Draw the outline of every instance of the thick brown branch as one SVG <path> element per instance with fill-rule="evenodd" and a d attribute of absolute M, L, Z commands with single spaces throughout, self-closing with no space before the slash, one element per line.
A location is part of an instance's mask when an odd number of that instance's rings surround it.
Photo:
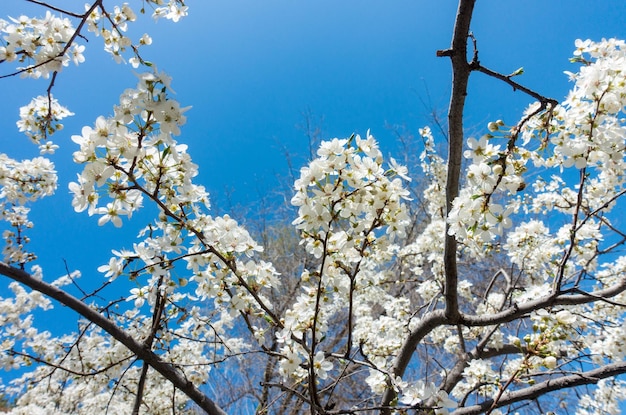
<path fill-rule="evenodd" d="M 446 215 L 451 211 L 453 202 L 459 194 L 459 186 L 464 139 L 463 122 L 464 108 L 469 77 L 471 69 L 467 59 L 467 41 L 475 0 L 460 0 L 457 12 L 451 49 L 436 52 L 438 56 L 447 56 L 451 58 L 453 71 L 452 90 L 448 114 L 448 136 L 449 140 L 448 163 L 446 186 Z M 460 317 L 458 306 L 458 296 L 457 243 L 456 238 L 448 233 L 448 223 L 446 229 L 444 252 L 445 282 L 444 290 L 445 304 L 445 309 L 436 311 L 424 317 L 418 326 L 409 336 L 404 343 L 395 361 L 393 373 L 396 377 L 403 375 L 419 342 L 435 328 L 443 324 L 456 324 Z M 389 388 L 383 396 L 382 406 L 387 408 L 396 396 L 395 390 Z M 384 414 L 390 411 L 384 410 Z"/>
<path fill-rule="evenodd" d="M 58 301 L 81 315 L 107 332 L 115 339 L 124 345 L 140 359 L 147 363 L 184 393 L 208 414 L 215 415 L 227 415 L 224 411 L 190 382 L 185 377 L 175 366 L 162 360 L 159 356 L 131 337 L 128 333 L 88 305 L 57 287 L 40 280 L 21 270 L 11 267 L 4 263 L 0 262 L 0 274 L 12 279 Z"/>
<path fill-rule="evenodd" d="M 426 315 L 418 324 L 416 328 L 412 331 L 404 343 L 396 359 L 393 370 L 393 375 L 402 377 L 407 367 L 410 362 L 415 350 L 418 345 L 433 329 L 446 323 L 446 319 L 443 310 L 438 310 Z M 383 396 L 383 400 L 382 407 L 388 407 L 396 396 L 395 390 L 389 388 Z"/>
<path fill-rule="evenodd" d="M 491 341 L 491 337 L 495 331 L 496 325 L 487 336 L 484 336 L 482 340 L 476 345 L 472 351 L 460 355 L 457 362 L 450 372 L 448 372 L 444 381 L 440 388 L 448 393 L 452 391 L 456 385 L 463 377 L 463 372 L 470 360 L 475 359 L 484 359 L 496 356 L 501 356 L 507 354 L 514 354 L 520 352 L 520 348 L 516 346 L 509 344 L 502 345 L 499 349 L 492 349 L 486 348 L 487 344 Z"/>
<path fill-rule="evenodd" d="M 605 301 L 612 303 L 609 299 L 625 291 L 626 289 L 626 278 L 623 278 L 620 282 L 608 288 L 589 293 L 571 294 L 567 292 L 559 295 L 551 295 L 521 304 L 515 304 L 511 307 L 498 313 L 487 315 L 474 316 L 466 315 L 461 316 L 462 324 L 469 327 L 473 327 L 493 325 L 506 323 L 520 318 L 534 311 L 552 306 L 565 305 L 576 305 L 601 301 Z M 574 292 L 580 292 L 579 289 Z"/>
<path fill-rule="evenodd" d="M 535 399 L 550 392 L 558 390 L 592 384 L 596 384 L 599 380 L 615 376 L 626 373 L 626 362 L 619 362 L 606 365 L 602 367 L 577 374 L 569 375 L 545 381 L 523 389 L 510 392 L 503 394 L 495 405 L 493 400 L 487 400 L 478 405 L 471 406 L 458 409 L 451 414 L 455 415 L 470 415 L 483 413 L 493 407 L 500 408 L 517 402 Z"/>
<path fill-rule="evenodd" d="M 163 278 L 162 275 L 159 279 L 158 287 L 154 309 L 151 330 L 148 336 L 144 341 L 144 347 L 149 350 L 152 350 L 152 346 L 157 334 L 161 327 L 163 313 L 165 309 L 166 297 L 162 294 L 160 289 L 163 282 Z M 144 361 L 137 388 L 137 392 L 132 413 L 134 415 L 138 415 L 143 399 L 144 389 L 149 367 L 148 363 Z"/>
<path fill-rule="evenodd" d="M 457 13 L 451 49 L 445 54 L 451 58 L 453 71 L 452 90 L 448 115 L 448 134 L 449 138 L 448 165 L 446 188 L 446 201 L 447 215 L 451 211 L 453 202 L 459 194 L 459 185 L 464 139 L 463 117 L 468 81 L 471 69 L 467 59 L 467 43 L 469 31 L 475 0 L 460 0 Z M 457 258 L 457 242 L 455 236 L 448 233 L 448 223 L 446 229 L 444 253 L 445 277 L 445 314 L 450 323 L 455 323 L 459 317 L 457 285 L 458 281 Z"/>

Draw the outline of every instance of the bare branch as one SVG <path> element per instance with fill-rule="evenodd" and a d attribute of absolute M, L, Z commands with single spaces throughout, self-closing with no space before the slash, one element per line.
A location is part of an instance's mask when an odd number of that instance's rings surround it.
<path fill-rule="evenodd" d="M 513 80 L 511 75 L 505 75 L 501 74 L 489 69 L 482 66 L 478 60 L 474 60 L 470 65 L 471 69 L 485 74 L 492 77 L 500 80 L 510 85 L 514 90 L 518 90 L 523 92 L 532 97 L 538 101 L 545 106 L 554 107 L 558 105 L 558 101 L 550 98 L 545 97 L 534 91 L 520 84 Z"/>
<path fill-rule="evenodd" d="M 448 115 L 448 133 L 449 139 L 448 162 L 448 168 L 446 186 L 446 203 L 447 215 L 451 211 L 453 202 L 459 194 L 459 185 L 464 139 L 464 127 L 463 118 L 468 82 L 471 71 L 470 65 L 467 61 L 467 41 L 475 0 L 460 0 L 457 13 L 451 49 L 444 55 L 438 54 L 440 56 L 450 56 L 452 63 L 453 75 L 452 90 Z M 448 231 L 450 225 L 446 224 L 446 229 L 444 253 L 445 277 L 445 287 L 444 291 L 445 303 L 445 316 L 451 323 L 455 323 L 459 317 L 457 285 L 458 281 L 457 258 L 457 242 L 454 235 L 450 235 Z"/>
<path fill-rule="evenodd" d="M 85 16 L 83 15 L 68 11 L 69 10 L 59 8 L 45 2 L 40 1 L 36 0 L 26 0 L 27 2 L 43 6 L 48 9 L 56 11 L 60 13 L 64 14 L 77 18 L 82 18 Z"/>

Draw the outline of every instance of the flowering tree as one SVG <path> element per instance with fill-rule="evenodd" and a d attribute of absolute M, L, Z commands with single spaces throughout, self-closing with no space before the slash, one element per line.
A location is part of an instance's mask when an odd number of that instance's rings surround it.
<path fill-rule="evenodd" d="M 447 125 L 447 156 L 440 155 L 429 127 L 422 128 L 420 213 L 415 213 L 408 170 L 391 158 L 386 162 L 371 134 L 321 142 L 315 159 L 300 170 L 291 202 L 298 210 L 293 225 L 298 233 L 270 239 L 266 250 L 230 215 L 212 215 L 206 188 L 193 181 L 199 170 L 178 140 L 187 110 L 172 98 L 169 78 L 141 58 L 140 48 L 152 42 L 147 34 L 135 41 L 124 33 L 136 17 L 131 5 L 112 6 L 97 0 L 78 13 L 30 0 L 47 8 L 45 18 L 22 17 L 0 21 L 0 61 L 5 75 L 50 79 L 48 91 L 20 109 L 19 129 L 38 145 L 43 156 L 20 162 L 0 153 L 0 197 L 5 243 L 0 273 L 8 279 L 12 296 L 0 299 L 0 362 L 5 369 L 26 369 L 1 392 L 16 396 L 12 413 L 185 413 L 201 410 L 212 415 L 235 409 L 242 412 L 335 414 L 371 412 L 463 414 L 555 411 L 561 406 L 575 406 L 577 414 L 616 413 L 626 385 L 617 376 L 626 372 L 626 323 L 626 259 L 617 252 L 626 239 L 619 211 L 626 189 L 625 165 L 626 43 L 617 40 L 577 41 L 572 72 L 573 89 L 562 104 L 542 95 L 482 65 L 470 25 L 475 0 L 460 0 L 451 47 L 436 53 L 451 60 L 454 75 Z M 157 212 L 129 249 L 115 246 L 110 261 L 98 268 L 105 286 L 117 284 L 128 292 L 121 298 L 103 298 L 102 290 L 75 293 L 78 270 L 54 281 L 46 279 L 34 253 L 28 250 L 29 206 L 40 198 L 52 196 L 57 188 L 56 168 L 44 155 L 58 148 L 50 139 L 70 112 L 52 96 L 54 81 L 66 65 L 81 63 L 88 34 L 103 37 L 105 50 L 116 60 L 142 69 L 136 87 L 123 91 L 111 117 L 99 117 L 71 139 L 77 146 L 72 159 L 84 169 L 70 186 L 74 210 L 96 216 L 100 225 L 120 227 L 147 204 Z M 465 138 L 463 124 L 464 104 L 470 73 L 481 72 L 536 99 L 517 122 L 492 121 L 481 138 Z M 38 325 L 36 313 L 54 313 L 52 298 L 79 315 L 79 331 L 56 337 Z M 177 21 L 188 13 L 182 0 L 143 0 L 141 14 L 151 7 L 154 17 Z M 248 389 L 249 398 L 238 400 L 220 380 L 230 378 L 234 385 Z M 267 251 L 297 253 L 295 260 L 278 262 Z"/>

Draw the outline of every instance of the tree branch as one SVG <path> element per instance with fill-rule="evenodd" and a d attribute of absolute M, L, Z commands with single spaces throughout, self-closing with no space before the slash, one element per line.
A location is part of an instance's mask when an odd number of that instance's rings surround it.
<path fill-rule="evenodd" d="M 451 58 L 453 74 L 452 90 L 448 114 L 448 134 L 449 138 L 448 163 L 446 186 L 446 217 L 452 209 L 452 203 L 457 197 L 459 193 L 459 185 L 464 137 L 463 117 L 468 81 L 471 69 L 467 59 L 467 41 L 475 0 L 461 0 L 458 7 L 451 49 L 443 52 L 437 52 L 438 56 L 447 56 Z M 446 223 L 446 230 L 444 251 L 445 283 L 444 293 L 445 301 L 445 316 L 453 325 L 459 318 L 457 287 L 458 283 L 457 256 L 457 242 L 455 236 L 448 233 L 449 225 Z"/>
<path fill-rule="evenodd" d="M 464 106 L 467 93 L 467 87 L 471 69 L 467 59 L 467 41 L 475 0 L 460 0 L 457 12 L 451 49 L 443 51 L 437 51 L 437 56 L 447 56 L 451 58 L 453 71 L 452 90 L 448 114 L 448 134 L 449 140 L 447 177 L 446 184 L 446 215 L 451 211 L 453 202 L 459 194 L 459 186 L 464 138 L 463 123 Z M 445 324 L 454 324 L 459 320 L 458 297 L 457 242 L 454 235 L 450 235 L 448 231 L 449 226 L 446 222 L 446 230 L 444 252 L 445 284 L 444 288 L 445 310 L 437 310 L 425 316 L 405 341 L 396 359 L 393 370 L 395 377 L 403 375 L 419 342 L 436 327 Z M 397 393 L 390 387 L 384 394 L 382 402 L 382 407 L 388 407 L 395 397 Z M 383 414 L 388 414 L 390 410 L 383 410 Z"/>
<path fill-rule="evenodd" d="M 474 316 L 466 315 L 461 315 L 462 324 L 471 327 L 485 326 L 506 323 L 520 318 L 534 311 L 557 305 L 576 305 L 590 303 L 598 301 L 605 301 L 612 303 L 609 299 L 625 291 L 626 289 L 626 278 L 623 278 L 620 282 L 608 288 L 587 293 L 584 292 L 579 294 L 571 295 L 568 292 L 582 292 L 578 289 L 570 290 L 558 295 L 551 295 L 521 304 L 522 305 L 515 304 L 511 307 L 498 313 L 487 315 Z"/>
<path fill-rule="evenodd" d="M 36 0 L 26 0 L 27 2 L 39 5 L 54 11 L 67 15 L 77 18 L 82 18 L 86 15 L 80 14 L 69 11 L 68 10 L 59 8 L 45 2 Z"/>
<path fill-rule="evenodd" d="M 134 339 L 125 331 L 85 303 L 62 290 L 41 280 L 37 279 L 24 271 L 0 262 L 0 274 L 12 279 L 59 302 L 73 310 L 100 327 L 108 333 L 115 339 L 124 345 L 140 359 L 147 363 L 186 395 L 208 414 L 213 415 L 227 415 L 224 411 L 190 382 L 171 364 L 164 361 L 156 354 Z"/>
<path fill-rule="evenodd" d="M 410 333 L 399 352 L 394 365 L 393 372 L 393 376 L 403 376 L 404 373 L 419 342 L 434 329 L 439 326 L 445 324 L 447 320 L 443 310 L 436 310 L 431 313 L 426 315 L 418 324 L 416 328 Z M 383 397 L 382 406 L 387 408 L 396 396 L 396 392 L 392 388 L 388 388 Z M 388 411 L 383 411 L 383 414 L 388 414 Z"/>
<path fill-rule="evenodd" d="M 599 380 L 615 376 L 626 373 L 626 362 L 618 362 L 616 363 L 608 364 L 603 367 L 576 374 L 564 376 L 556 379 L 551 379 L 520 390 L 505 393 L 494 406 L 494 400 L 490 399 L 485 401 L 478 405 L 474 405 L 469 407 L 460 408 L 452 412 L 452 415 L 470 415 L 483 413 L 491 408 L 500 408 L 521 401 L 535 399 L 550 392 L 558 390 L 592 384 L 596 384 Z"/>
<path fill-rule="evenodd" d="M 148 336 L 144 341 L 144 347 L 149 350 L 152 350 L 152 346 L 158 332 L 162 324 L 162 316 L 165 309 L 166 298 L 164 293 L 163 295 L 160 289 L 163 282 L 163 276 L 161 276 L 157 286 L 156 299 L 154 307 L 151 330 Z M 144 361 L 137 387 L 137 392 L 133 409 L 132 415 L 138 415 L 143 398 L 144 390 L 148 372 L 149 364 L 145 361 Z"/>
<path fill-rule="evenodd" d="M 512 80 L 512 75 L 505 75 L 498 73 L 483 66 L 476 60 L 471 63 L 471 69 L 485 74 L 492 77 L 500 80 L 506 83 L 512 87 L 514 91 L 517 90 L 521 91 L 532 97 L 544 105 L 553 108 L 558 105 L 558 101 L 554 100 L 555 99 L 545 97 L 534 91 Z"/>

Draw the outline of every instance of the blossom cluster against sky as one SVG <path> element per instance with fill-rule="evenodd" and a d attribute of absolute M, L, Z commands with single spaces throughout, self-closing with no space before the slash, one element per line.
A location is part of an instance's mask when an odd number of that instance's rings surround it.
<path fill-rule="evenodd" d="M 345 137 L 354 132 L 365 134 L 368 128 L 381 142 L 383 153 L 393 152 L 394 134 L 385 125 L 404 125 L 413 132 L 428 123 L 431 109 L 446 110 L 450 85 L 450 60 L 435 57 L 436 50 L 449 47 L 457 1 L 447 0 L 439 2 L 408 0 L 386 2 L 369 0 L 271 1 L 242 0 L 222 1 L 189 0 L 189 15 L 178 24 L 145 18 L 131 26 L 130 35 L 137 39 L 146 31 L 153 37 L 153 44 L 145 49 L 143 56 L 174 77 L 172 85 L 182 106 L 191 105 L 181 137 L 201 171 L 197 180 L 211 191 L 218 209 L 228 211 L 226 200 L 231 188 L 233 202 L 253 205 L 260 196 L 279 186 L 277 177 L 288 178 L 289 171 L 282 147 L 296 156 L 295 169 L 305 159 L 309 146 L 297 125 L 303 123 L 302 113 L 308 110 L 324 120 L 321 125 L 325 137 Z M 111 250 L 131 245 L 135 234 L 143 222 L 120 231 L 109 225 L 99 228 L 96 218 L 74 213 L 66 183 L 74 179 L 79 168 L 70 161 L 75 145 L 69 138 L 101 115 L 109 115 L 123 90 L 137 83 L 130 65 L 117 65 L 103 52 L 100 38 L 89 38 L 83 66 L 66 68 L 58 77 L 53 95 L 75 114 L 55 140 L 62 148 L 52 157 L 61 176 L 57 196 L 43 201 L 33 209 L 32 249 L 37 252 L 44 270 L 53 278 L 65 272 L 65 259 L 70 270 L 81 269 L 86 279 L 102 280 L 95 268 L 107 261 Z M 625 37 L 626 4 L 620 2 L 479 0 L 473 23 L 481 64 L 505 74 L 524 66 L 520 82 L 546 95 L 562 100 L 570 85 L 562 71 L 572 69 L 568 61 L 577 38 Z M 467 127 L 478 132 L 490 121 L 501 118 L 512 124 L 531 100 L 503 84 L 480 74 L 472 75 L 468 105 Z M 48 82 L 9 78 L 1 81 L 0 119 L 1 151 L 16 159 L 37 156 L 38 149 L 17 132 L 18 107 L 27 104 L 33 96 L 44 94 Z M 44 14 L 43 8 L 17 0 L 0 4 L 1 17 Z M 58 0 L 59 7 L 74 7 L 76 1 Z"/>

